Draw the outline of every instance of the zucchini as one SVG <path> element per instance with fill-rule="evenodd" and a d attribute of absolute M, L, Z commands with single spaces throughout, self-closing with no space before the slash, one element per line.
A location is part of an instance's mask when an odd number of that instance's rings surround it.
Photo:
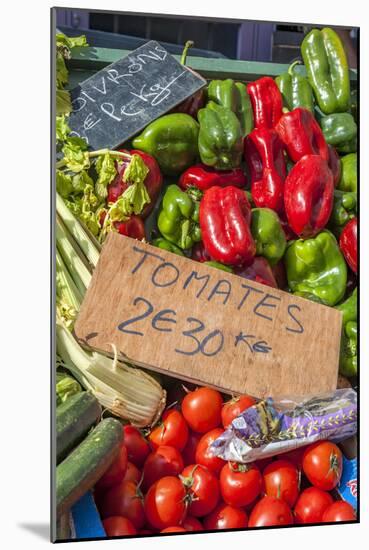
<path fill-rule="evenodd" d="M 79 445 L 64 461 L 57 466 L 56 473 L 56 495 L 57 517 L 59 517 L 64 513 L 88 491 L 96 484 L 118 455 L 121 443 L 123 439 L 123 432 L 121 423 L 117 420 L 113 418 L 106 418 L 99 423 Z"/>
<path fill-rule="evenodd" d="M 56 446 L 57 464 L 59 464 L 78 443 L 80 443 L 91 427 L 101 417 L 102 409 L 97 399 L 90 393 L 85 391 L 71 396 L 63 403 L 56 408 Z"/>

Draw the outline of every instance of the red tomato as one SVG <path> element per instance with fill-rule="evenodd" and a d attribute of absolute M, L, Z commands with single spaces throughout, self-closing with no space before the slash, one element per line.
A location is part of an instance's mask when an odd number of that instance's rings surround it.
<path fill-rule="evenodd" d="M 103 489 L 104 490 L 113 486 L 117 484 L 122 481 L 124 477 L 126 472 L 128 459 L 127 456 L 127 450 L 124 444 L 122 444 L 117 458 L 96 484 L 96 489 L 98 490 Z"/>
<path fill-rule="evenodd" d="M 319 523 L 322 521 L 322 517 L 326 509 L 333 503 L 333 499 L 330 494 L 315 487 L 310 487 L 302 491 L 295 506 L 294 512 L 295 514 L 296 523 Z"/>
<path fill-rule="evenodd" d="M 255 500 L 260 494 L 263 488 L 263 479 L 259 470 L 253 465 L 239 464 L 228 462 L 223 467 L 220 473 L 220 487 L 222 498 L 228 505 L 238 507 L 246 506 Z"/>
<path fill-rule="evenodd" d="M 159 480 L 151 486 L 145 498 L 145 504 L 144 506 L 147 520 L 150 525 L 157 529 L 163 529 L 171 526 L 180 524 L 184 520 L 186 513 L 186 505 L 185 501 L 186 491 L 181 481 L 177 477 L 171 476 L 166 476 Z"/>
<path fill-rule="evenodd" d="M 137 485 L 131 481 L 124 481 L 119 484 L 109 489 L 104 495 L 101 502 L 100 511 L 102 517 L 105 518 L 115 516 L 123 516 L 130 520 L 137 529 L 140 529 L 145 523 L 145 519 L 142 495 Z"/>
<path fill-rule="evenodd" d="M 169 409 L 163 413 L 161 423 L 155 428 L 151 432 L 148 438 L 153 448 L 155 449 L 162 445 L 168 445 L 176 448 L 180 451 L 182 451 L 186 444 L 188 439 L 188 427 L 185 420 L 180 412 L 174 409 Z"/>
<path fill-rule="evenodd" d="M 150 447 L 147 441 L 136 427 L 130 425 L 126 425 L 123 427 L 124 435 L 124 443 L 127 449 L 128 453 L 128 460 L 140 469 L 151 451 Z"/>
<path fill-rule="evenodd" d="M 210 513 L 218 503 L 220 494 L 218 480 L 213 473 L 203 466 L 197 464 L 187 466 L 183 471 L 181 477 L 183 483 L 187 490 L 187 494 L 189 497 L 189 506 L 188 511 L 192 516 L 201 517 Z"/>
<path fill-rule="evenodd" d="M 204 519 L 204 528 L 207 530 L 219 530 L 237 528 L 247 528 L 248 518 L 246 513 L 243 509 L 230 506 L 224 503 L 220 503 L 213 512 Z"/>
<path fill-rule="evenodd" d="M 219 473 L 225 463 L 224 460 L 216 456 L 210 451 L 209 446 L 225 431 L 221 428 L 216 428 L 203 435 L 198 444 L 195 455 L 195 462 L 204 466 L 205 466 L 215 474 Z"/>
<path fill-rule="evenodd" d="M 180 526 L 170 526 L 172 527 L 168 527 L 160 531 L 160 533 L 178 532 L 186 532 L 186 529 Z"/>
<path fill-rule="evenodd" d="M 187 530 L 185 531 L 203 531 L 204 528 L 201 522 L 196 518 L 192 516 L 187 516 L 185 520 L 182 522 L 182 526 Z"/>
<path fill-rule="evenodd" d="M 151 485 L 159 479 L 166 476 L 176 476 L 181 473 L 184 467 L 183 459 L 178 449 L 170 446 L 160 446 L 147 457 L 143 469 L 143 479 L 142 486 L 145 492 L 147 491 Z"/>
<path fill-rule="evenodd" d="M 138 531 L 138 534 L 143 535 L 155 534 L 154 533 L 154 531 L 147 529 L 142 529 Z"/>
<path fill-rule="evenodd" d="M 221 395 L 218 391 L 208 387 L 201 387 L 187 394 L 182 401 L 182 413 L 189 426 L 194 432 L 205 433 L 221 424 L 221 413 L 223 401 Z"/>
<path fill-rule="evenodd" d="M 267 466 L 263 472 L 265 491 L 266 495 L 273 497 L 283 499 L 292 509 L 298 497 L 300 485 L 299 473 L 295 465 L 286 460 L 281 459 L 273 462 Z"/>
<path fill-rule="evenodd" d="M 142 475 L 140 471 L 133 463 L 129 462 L 128 461 L 125 475 L 123 479 L 125 481 L 132 481 L 136 483 L 137 484 L 139 484 Z"/>
<path fill-rule="evenodd" d="M 202 434 L 194 432 L 190 430 L 188 439 L 185 447 L 182 452 L 182 457 L 185 465 L 193 464 L 196 463 L 196 449 L 201 438 Z"/>
<path fill-rule="evenodd" d="M 262 527 L 276 525 L 289 525 L 294 523 L 292 512 L 286 502 L 280 499 L 268 496 L 265 496 L 257 502 L 251 513 L 249 520 L 248 527 Z"/>
<path fill-rule="evenodd" d="M 119 536 L 134 535 L 138 534 L 136 529 L 130 520 L 124 517 L 118 516 L 114 517 L 110 517 L 104 520 L 103 521 L 103 525 L 107 536 L 112 537 Z"/>
<path fill-rule="evenodd" d="M 336 487 L 340 480 L 342 473 L 342 454 L 339 448 L 333 443 L 329 441 L 319 441 L 307 447 L 303 455 L 302 466 L 304 473 L 312 485 L 322 490 L 329 491 Z"/>
<path fill-rule="evenodd" d="M 255 399 L 247 395 L 243 395 L 232 399 L 224 404 L 222 408 L 221 415 L 222 421 L 224 428 L 227 428 L 231 423 L 233 419 L 240 415 L 243 411 L 252 406 L 256 403 Z"/>
<path fill-rule="evenodd" d="M 327 507 L 324 512 L 322 518 L 322 522 L 332 522 L 355 521 L 356 519 L 355 511 L 352 506 L 348 503 L 344 501 L 337 501 Z"/>
<path fill-rule="evenodd" d="M 175 382 L 170 385 L 167 391 L 167 398 L 166 402 L 171 408 L 173 407 L 178 410 L 181 410 L 181 403 L 186 394 L 190 391 L 196 390 L 196 385 L 188 382 Z"/>

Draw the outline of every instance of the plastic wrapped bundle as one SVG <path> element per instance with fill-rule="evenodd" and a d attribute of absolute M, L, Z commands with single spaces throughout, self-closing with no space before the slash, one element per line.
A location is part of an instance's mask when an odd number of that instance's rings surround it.
<path fill-rule="evenodd" d="M 338 442 L 355 434 L 357 429 L 357 396 L 354 390 L 345 388 L 329 393 L 301 398 L 285 398 L 278 400 L 268 398 L 245 410 L 241 415 L 234 419 L 229 427 L 212 445 L 212 452 L 225 460 L 246 463 L 286 452 L 319 440 L 327 439 Z"/>

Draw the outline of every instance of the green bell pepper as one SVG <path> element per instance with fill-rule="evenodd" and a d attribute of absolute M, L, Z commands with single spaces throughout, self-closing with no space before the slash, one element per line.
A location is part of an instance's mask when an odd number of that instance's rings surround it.
<path fill-rule="evenodd" d="M 318 104 L 323 113 L 328 114 L 348 111 L 350 107 L 350 88 L 349 69 L 346 54 L 342 43 L 338 35 L 333 29 L 327 28 L 323 28 L 322 30 L 314 29 L 306 35 L 301 45 L 301 51 L 307 73 L 308 78 L 312 87 Z"/>
<path fill-rule="evenodd" d="M 285 235 L 278 216 L 274 211 L 268 208 L 256 208 L 252 210 L 251 230 L 256 246 L 256 255 L 264 256 L 268 260 L 271 265 L 275 265 L 283 257 L 287 243 Z"/>
<path fill-rule="evenodd" d="M 297 291 L 293 293 L 293 294 L 317 303 L 322 304 L 323 304 L 323 301 L 316 295 L 310 292 L 302 291 Z"/>
<path fill-rule="evenodd" d="M 349 113 L 336 113 L 321 118 L 320 123 L 326 142 L 333 146 L 342 146 L 356 137 L 357 133 L 357 126 L 353 116 Z"/>
<path fill-rule="evenodd" d="M 155 239 L 154 239 L 151 244 L 163 250 L 165 250 L 173 253 L 179 255 L 184 256 L 182 250 L 173 243 L 165 239 L 165 238 L 160 237 Z"/>
<path fill-rule="evenodd" d="M 233 273 L 233 271 L 232 267 L 228 266 L 216 261 L 207 261 L 203 264 L 206 265 L 225 271 L 229 273 Z"/>
<path fill-rule="evenodd" d="M 346 155 L 341 158 L 341 176 L 337 188 L 343 191 L 350 192 L 357 192 L 357 153 L 351 153 Z"/>
<path fill-rule="evenodd" d="M 308 109 L 314 114 L 314 101 L 312 88 L 307 78 L 295 71 L 295 66 L 301 62 L 297 61 L 292 63 L 287 72 L 275 78 L 276 83 L 282 95 L 283 99 L 284 107 L 291 111 L 292 110 L 300 107 Z"/>
<path fill-rule="evenodd" d="M 200 125 L 198 144 L 201 161 L 205 164 L 220 170 L 227 170 L 239 167 L 241 163 L 243 148 L 243 142 L 241 126 L 239 121 L 234 112 L 227 108 L 217 104 L 213 101 L 209 101 L 206 107 L 198 111 L 198 118 Z"/>
<path fill-rule="evenodd" d="M 243 137 L 244 137 L 250 133 L 254 127 L 253 111 L 251 101 L 247 91 L 246 85 L 240 82 L 236 83 L 231 79 L 227 79 L 223 80 L 214 80 L 209 83 L 207 91 L 208 99 L 216 103 L 233 111 L 236 115 L 240 123 Z"/>
<path fill-rule="evenodd" d="M 286 269 L 288 285 L 293 292 L 298 292 L 300 296 L 312 294 L 318 297 L 322 303 L 330 306 L 334 306 L 343 298 L 346 289 L 347 275 L 347 265 L 334 236 L 329 230 L 323 230 L 317 236 L 305 240 L 301 239 L 289 242 L 284 258 Z"/>
<path fill-rule="evenodd" d="M 339 153 L 342 154 L 356 153 L 357 151 L 357 136 L 356 136 L 351 140 L 349 141 L 344 144 L 337 146 L 336 148 Z"/>
<path fill-rule="evenodd" d="M 350 297 L 344 302 L 335 307 L 343 313 L 341 342 L 340 353 L 340 361 L 339 365 L 340 373 L 344 376 L 351 377 L 357 375 L 357 289 L 355 289 Z"/>
<path fill-rule="evenodd" d="M 184 250 L 191 248 L 195 242 L 201 241 L 201 233 L 199 223 L 199 203 L 192 200 L 190 196 L 176 185 L 173 184 L 168 186 L 165 192 L 162 203 L 162 208 L 159 213 L 158 220 L 158 228 L 161 234 L 166 240 Z"/>
<path fill-rule="evenodd" d="M 355 89 L 351 91 L 350 100 L 351 104 L 350 107 L 350 111 L 352 115 L 354 118 L 355 122 L 357 122 L 357 90 Z"/>
<path fill-rule="evenodd" d="M 339 238 L 341 231 L 348 221 L 356 216 L 357 210 L 357 196 L 356 192 L 348 192 L 337 189 L 334 190 L 334 199 L 332 212 L 328 224 L 329 229 L 334 233 L 337 238 Z"/>
<path fill-rule="evenodd" d="M 195 163 L 198 153 L 198 146 L 197 146 L 199 126 L 197 122 L 190 115 L 182 113 L 173 113 L 161 117 L 155 120 L 148 125 L 139 136 L 133 139 L 132 144 L 134 149 L 141 150 L 153 156 L 157 161 L 164 174 L 169 175 L 178 175 L 190 166 Z"/>

